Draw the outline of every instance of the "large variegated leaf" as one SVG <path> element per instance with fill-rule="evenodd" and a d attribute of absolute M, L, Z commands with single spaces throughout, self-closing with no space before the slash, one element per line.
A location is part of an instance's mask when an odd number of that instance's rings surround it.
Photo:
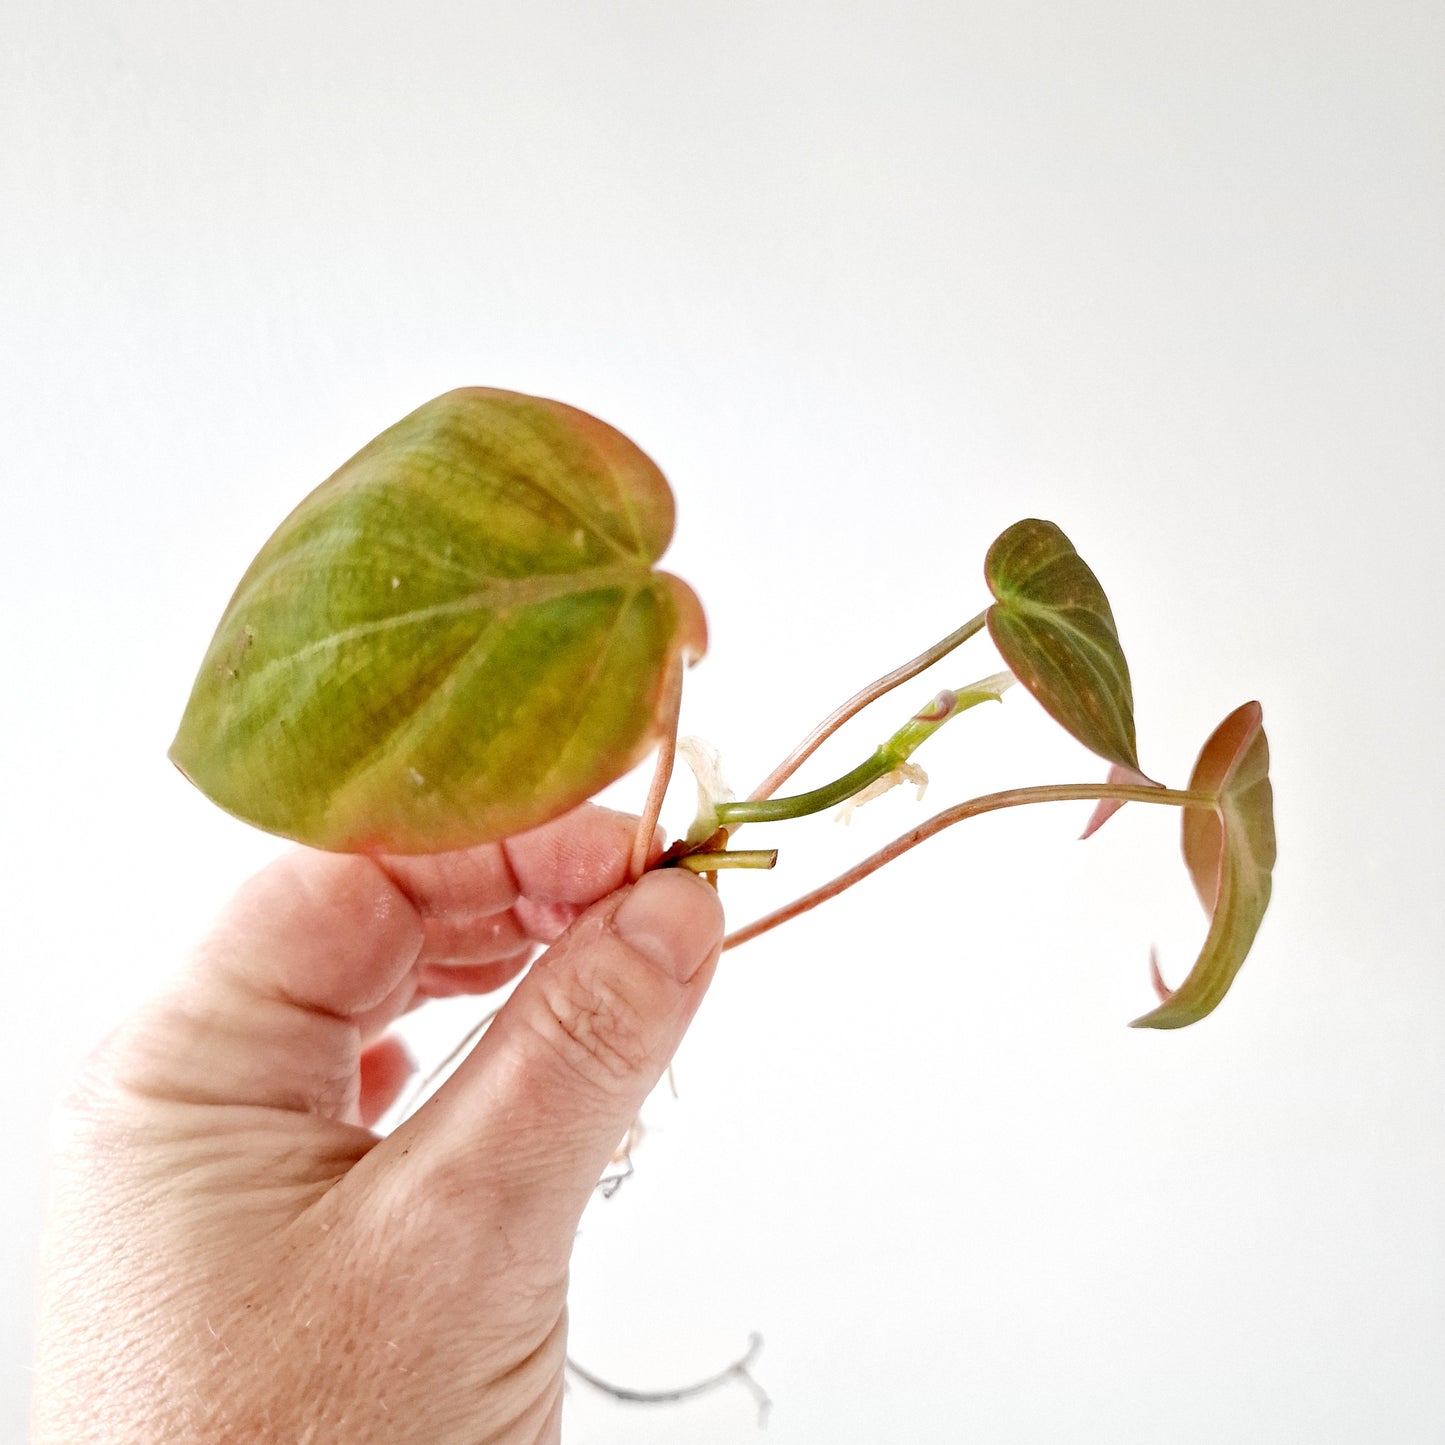
<path fill-rule="evenodd" d="M 213 801 L 255 825 L 315 846 L 344 851 L 430 852 L 489 841 L 538 824 L 587 798 L 640 760 L 657 735 L 667 674 L 680 658 L 699 656 L 706 643 L 702 608 L 684 582 L 653 569 L 673 531 L 673 500 L 662 474 L 632 442 L 596 418 L 556 402 L 496 390 L 462 389 L 432 400 L 379 436 L 301 503 L 265 545 L 235 591 L 201 667 L 170 757 Z"/>
<path fill-rule="evenodd" d="M 1201 902 L 1211 918 L 1204 947 L 1185 981 L 1151 1012 L 1134 1021 L 1135 1027 L 1172 1028 L 1188 1025 L 1209 1014 L 1223 998 L 1250 949 L 1270 900 L 1276 845 L 1268 746 L 1258 702 L 1247 703 L 1230 714 L 1206 742 L 1191 776 L 1190 789 L 1217 795 L 1216 809 L 1186 808 L 1183 819 L 1183 852 Z"/>
<path fill-rule="evenodd" d="M 1077 553 L 1065 534 L 1052 522 L 1029 518 L 1010 527 L 992 544 L 985 558 L 985 579 L 997 602 L 987 612 L 987 626 L 998 650 L 1019 681 L 1060 724 L 1097 755 L 1136 774 L 1139 770 L 1130 676 L 1108 600 L 1094 573 Z"/>

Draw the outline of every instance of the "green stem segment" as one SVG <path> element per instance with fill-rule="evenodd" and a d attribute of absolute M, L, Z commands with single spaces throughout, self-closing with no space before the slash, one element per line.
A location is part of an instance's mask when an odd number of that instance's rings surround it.
<path fill-rule="evenodd" d="M 674 866 L 698 873 L 707 873 L 729 868 L 752 869 L 770 869 L 777 863 L 778 849 L 766 850 L 731 850 L 686 854 L 677 859 Z"/>
<path fill-rule="evenodd" d="M 783 798 L 765 798 L 715 803 L 716 825 L 733 830 L 747 822 L 777 821 L 805 816 L 840 805 L 906 762 L 918 746 L 954 716 L 983 701 L 998 700 L 1000 690 L 974 686 L 958 692 L 947 690 L 940 692 L 926 708 L 913 716 L 862 764 L 830 783 L 808 792 Z"/>
<path fill-rule="evenodd" d="M 899 765 L 885 745 L 879 747 L 869 759 L 848 773 L 828 784 L 805 793 L 782 798 L 716 803 L 715 810 L 718 824 L 732 830 L 744 823 L 774 821 L 805 816 L 840 805 Z"/>
<path fill-rule="evenodd" d="M 833 732 L 874 701 L 929 667 L 985 628 L 987 611 L 980 613 L 918 656 L 871 683 L 845 702 L 809 733 L 750 795 L 750 802 L 769 798 Z"/>

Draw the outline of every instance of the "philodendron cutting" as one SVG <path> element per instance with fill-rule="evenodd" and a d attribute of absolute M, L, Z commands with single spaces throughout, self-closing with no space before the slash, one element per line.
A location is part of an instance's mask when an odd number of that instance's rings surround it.
<path fill-rule="evenodd" d="M 263 547 L 234 593 L 201 666 L 170 757 L 213 801 L 252 824 L 315 847 L 351 852 L 429 853 L 489 842 L 540 824 L 582 802 L 658 748 L 659 766 L 639 829 L 633 870 L 642 870 L 672 762 L 683 671 L 706 647 L 704 611 L 688 585 L 655 567 L 672 535 L 674 499 L 662 474 L 634 443 L 598 419 L 556 401 L 472 387 L 434 399 L 377 437 L 304 500 Z M 840 706 L 744 801 L 725 793 L 702 748 L 683 748 L 699 775 L 700 809 L 691 830 L 655 864 L 709 873 L 774 864 L 776 849 L 733 847 L 737 829 L 849 804 L 918 775 L 913 753 L 951 720 L 1017 681 L 1072 735 L 1110 765 L 1107 781 L 1021 788 L 964 801 L 942 811 L 823 887 L 729 935 L 733 947 L 810 908 L 952 824 L 988 811 L 1040 801 L 1097 800 L 1089 833 L 1126 801 L 1180 807 L 1185 861 L 1210 921 L 1203 949 L 1182 985 L 1169 991 L 1154 970 L 1160 1004 L 1134 1023 L 1167 1029 L 1198 1021 L 1221 1001 L 1248 952 L 1268 904 L 1275 847 L 1267 744 L 1258 703 L 1239 706 L 1208 737 L 1185 788 L 1164 788 L 1140 771 L 1130 680 L 1109 602 L 1093 573 L 1053 522 L 1020 520 L 989 547 L 982 572 L 992 602 L 952 634 Z M 776 797 L 791 773 L 849 717 L 986 628 L 1009 671 L 937 695 L 861 764 L 820 789 Z"/>

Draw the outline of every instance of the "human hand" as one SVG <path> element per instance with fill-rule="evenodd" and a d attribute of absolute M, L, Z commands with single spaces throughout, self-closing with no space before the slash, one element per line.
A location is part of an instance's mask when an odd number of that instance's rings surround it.
<path fill-rule="evenodd" d="M 182 978 L 99 1049 L 61 1111 L 41 1296 L 35 1414 L 38 1445 L 222 1442 L 554 1443 L 560 1435 L 568 1262 L 578 1220 L 598 1177 L 676 1048 L 713 974 L 723 931 L 716 893 L 683 871 L 655 872 L 624 888 L 633 821 L 590 806 L 508 842 L 442 856 L 370 859 L 295 850 L 249 881 L 228 908 Z M 495 989 L 522 971 L 535 943 L 558 935 L 456 1073 L 414 1116 L 381 1141 L 367 1128 L 403 1088 L 411 1064 L 383 1030 L 422 997 Z"/>

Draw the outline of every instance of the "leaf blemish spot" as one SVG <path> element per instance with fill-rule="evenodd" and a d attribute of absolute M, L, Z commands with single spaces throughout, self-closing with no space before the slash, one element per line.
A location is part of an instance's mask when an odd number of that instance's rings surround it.
<path fill-rule="evenodd" d="M 245 625 L 237 635 L 228 652 L 219 659 L 216 665 L 218 675 L 228 680 L 235 679 L 239 674 L 239 668 L 241 660 L 254 644 L 255 630 L 249 625 Z"/>

